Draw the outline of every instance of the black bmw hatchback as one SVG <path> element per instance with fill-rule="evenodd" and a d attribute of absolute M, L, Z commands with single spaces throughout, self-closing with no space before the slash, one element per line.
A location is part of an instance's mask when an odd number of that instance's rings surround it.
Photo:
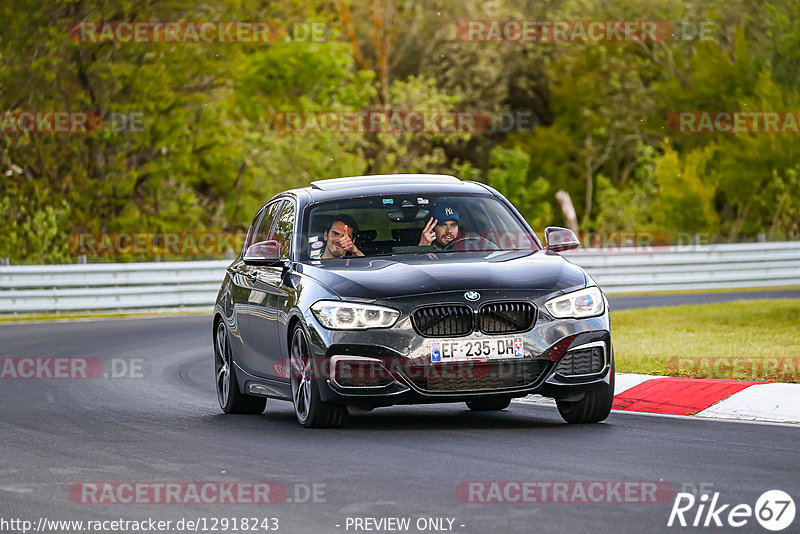
<path fill-rule="evenodd" d="M 213 321 L 216 387 L 220 407 L 227 413 L 262 413 L 269 398 L 292 401 L 298 422 L 305 427 L 334 427 L 342 424 L 350 411 L 400 404 L 464 402 L 470 410 L 503 410 L 516 398 L 535 393 L 555 399 L 561 416 L 572 424 L 604 421 L 611 409 L 614 389 L 614 361 L 607 301 L 589 274 L 557 253 L 580 246 L 574 233 L 563 228 L 547 227 L 544 247 L 521 215 L 501 194 L 486 185 L 441 175 L 382 175 L 315 181 L 309 187 L 287 191 L 269 200 L 253 219 L 240 256 L 229 266 L 216 300 Z"/>

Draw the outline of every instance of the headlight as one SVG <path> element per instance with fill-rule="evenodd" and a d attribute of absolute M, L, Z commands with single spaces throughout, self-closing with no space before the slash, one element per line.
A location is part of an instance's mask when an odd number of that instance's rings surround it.
<path fill-rule="evenodd" d="M 380 306 L 333 301 L 319 301 L 312 305 L 311 308 L 315 316 L 325 328 L 339 330 L 382 328 L 391 327 L 398 319 L 400 312 L 390 308 Z"/>
<path fill-rule="evenodd" d="M 577 291 L 551 299 L 545 303 L 545 306 L 552 316 L 558 318 L 584 318 L 599 315 L 604 312 L 604 303 L 602 294 L 597 287 L 590 287 L 585 289 Z"/>

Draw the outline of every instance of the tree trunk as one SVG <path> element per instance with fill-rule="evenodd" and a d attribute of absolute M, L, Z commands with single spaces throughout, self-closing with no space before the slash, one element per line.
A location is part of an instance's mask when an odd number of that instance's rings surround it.
<path fill-rule="evenodd" d="M 563 190 L 560 190 L 554 194 L 561 207 L 565 220 L 566 226 L 577 235 L 579 232 L 579 226 L 576 213 L 569 193 Z"/>

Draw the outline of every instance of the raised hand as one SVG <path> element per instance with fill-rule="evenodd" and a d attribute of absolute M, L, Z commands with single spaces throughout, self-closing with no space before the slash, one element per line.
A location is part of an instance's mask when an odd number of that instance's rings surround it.
<path fill-rule="evenodd" d="M 436 236 L 434 230 L 433 230 L 436 225 L 438 221 L 432 218 L 430 218 L 428 222 L 423 229 L 420 237 L 419 246 L 427 246 L 434 242 Z"/>
<path fill-rule="evenodd" d="M 363 256 L 364 254 L 356 247 L 354 241 L 348 236 L 349 228 L 345 225 L 345 229 L 347 233 L 338 239 L 339 246 L 357 256 Z"/>

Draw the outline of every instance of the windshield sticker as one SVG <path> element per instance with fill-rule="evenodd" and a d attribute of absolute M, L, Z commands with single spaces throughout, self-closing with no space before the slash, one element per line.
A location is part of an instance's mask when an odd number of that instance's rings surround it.
<path fill-rule="evenodd" d="M 393 205 L 394 203 L 394 199 L 392 198 L 385 198 L 381 200 L 384 205 Z"/>

